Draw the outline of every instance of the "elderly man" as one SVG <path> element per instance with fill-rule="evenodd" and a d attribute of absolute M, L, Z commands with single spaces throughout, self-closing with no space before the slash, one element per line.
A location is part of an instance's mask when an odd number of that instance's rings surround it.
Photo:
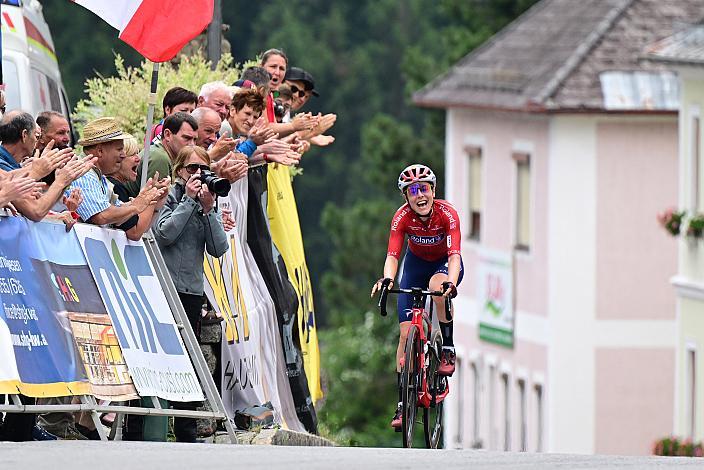
<path fill-rule="evenodd" d="M 219 114 L 221 122 L 227 118 L 228 112 L 232 99 L 233 91 L 231 87 L 221 81 L 207 83 L 202 86 L 198 98 L 197 108 L 206 107 L 215 111 Z"/>
<path fill-rule="evenodd" d="M 85 126 L 82 138 L 78 143 L 84 147 L 84 151 L 97 157 L 96 167 L 82 177 L 72 183 L 71 188 L 81 188 L 84 199 L 76 211 L 84 222 L 103 226 L 122 225 L 126 230 L 127 237 L 132 240 L 141 239 L 140 227 L 148 227 L 154 213 L 154 207 L 167 191 L 163 188 L 155 186 L 155 182 L 151 180 L 134 199 L 127 203 L 123 203 L 115 196 L 104 175 L 117 171 L 121 162 L 125 157 L 123 141 L 127 135 L 122 130 L 115 118 L 105 117 L 90 122 Z M 140 223 L 140 217 L 148 221 Z M 129 221 L 129 230 L 125 223 Z"/>
<path fill-rule="evenodd" d="M 46 148 L 41 157 L 35 159 L 24 168 L 31 179 L 40 180 L 55 171 L 55 180 L 44 193 L 35 194 L 37 197 L 21 198 L 11 201 L 20 213 L 31 220 L 38 221 L 46 216 L 57 201 L 62 197 L 63 189 L 76 179 L 86 174 L 92 168 L 93 160 L 80 161 L 74 158 L 71 148 L 61 149 Z M 0 123 L 0 170 L 9 171 L 20 169 L 22 161 L 33 154 L 37 141 L 39 129 L 31 115 L 21 111 L 11 111 L 5 115 Z"/>
<path fill-rule="evenodd" d="M 147 178 L 152 178 L 158 172 L 161 178 L 170 176 L 176 156 L 185 145 L 195 145 L 199 129 L 198 122 L 191 115 L 184 112 L 177 112 L 168 116 L 164 121 L 161 139 L 150 146 L 147 174 Z M 137 167 L 137 181 L 125 183 L 127 190 L 131 197 L 135 197 L 140 191 L 142 176 L 142 164 Z M 139 155 L 143 157 L 143 150 Z"/>
<path fill-rule="evenodd" d="M 38 115 L 36 121 L 41 130 L 41 135 L 36 146 L 40 153 L 44 150 L 50 141 L 54 140 L 53 148 L 62 149 L 69 147 L 71 136 L 70 126 L 68 121 L 65 116 L 57 112 L 51 111 L 45 111 Z"/>

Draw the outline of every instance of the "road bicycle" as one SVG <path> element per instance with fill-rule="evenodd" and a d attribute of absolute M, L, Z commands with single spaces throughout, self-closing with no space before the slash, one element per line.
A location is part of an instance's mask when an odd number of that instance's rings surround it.
<path fill-rule="evenodd" d="M 423 408 L 423 423 L 426 447 L 437 448 L 441 440 L 443 425 L 443 402 L 449 391 L 449 387 L 447 377 L 436 374 L 441 361 L 442 341 L 440 331 L 433 331 L 432 327 L 433 301 L 427 313 L 425 309 L 426 299 L 430 296 L 443 296 L 442 292 L 425 290 L 420 288 L 394 289 L 383 285 L 378 305 L 382 317 L 387 315 L 386 305 L 388 294 L 411 294 L 412 300 L 411 323 L 401 360 L 402 422 L 403 446 L 408 448 L 412 447 L 418 407 Z M 445 308 L 447 319 L 451 321 L 451 300 L 445 297 Z"/>

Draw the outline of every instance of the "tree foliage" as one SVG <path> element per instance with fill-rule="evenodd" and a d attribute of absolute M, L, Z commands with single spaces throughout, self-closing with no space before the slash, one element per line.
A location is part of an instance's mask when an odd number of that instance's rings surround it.
<path fill-rule="evenodd" d="M 116 76 L 99 76 L 87 79 L 85 83 L 87 97 L 78 102 L 73 118 L 79 131 L 89 121 L 102 116 L 111 116 L 117 118 L 125 130 L 141 141 L 144 136 L 152 69 L 152 64 L 146 60 L 136 67 L 126 66 L 121 55 L 115 55 L 115 63 Z M 180 86 L 198 93 L 202 84 L 220 79 L 231 84 L 240 76 L 241 67 L 234 64 L 231 55 L 224 56 L 215 69 L 211 70 L 210 63 L 201 56 L 196 55 L 189 57 L 183 57 L 178 67 L 168 62 L 161 64 L 159 71 L 155 115 L 155 122 L 161 118 L 161 102 L 167 90 L 175 86 Z"/>

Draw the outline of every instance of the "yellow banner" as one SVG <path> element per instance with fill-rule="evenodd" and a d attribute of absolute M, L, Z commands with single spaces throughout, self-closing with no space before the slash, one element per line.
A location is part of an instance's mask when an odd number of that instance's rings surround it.
<path fill-rule="evenodd" d="M 268 168 L 268 204 L 267 211 L 270 224 L 272 239 L 284 259 L 289 277 L 298 295 L 299 302 L 297 316 L 300 342 L 308 385 L 312 400 L 315 402 L 324 396 L 320 385 L 320 361 L 311 282 L 306 262 L 297 209 L 288 167 L 271 163 Z"/>

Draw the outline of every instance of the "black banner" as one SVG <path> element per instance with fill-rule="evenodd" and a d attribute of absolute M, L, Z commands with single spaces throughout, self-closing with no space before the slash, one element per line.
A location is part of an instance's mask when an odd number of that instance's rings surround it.
<path fill-rule="evenodd" d="M 298 299 L 296 291 L 288 278 L 285 264 L 272 240 L 267 221 L 266 207 L 267 193 L 267 165 L 251 169 L 248 176 L 247 241 L 264 279 L 267 288 L 274 303 L 278 321 L 279 332 L 281 336 L 289 381 L 298 417 L 309 433 L 317 434 L 317 418 L 308 387 L 303 363 L 296 319 L 298 307 Z"/>

